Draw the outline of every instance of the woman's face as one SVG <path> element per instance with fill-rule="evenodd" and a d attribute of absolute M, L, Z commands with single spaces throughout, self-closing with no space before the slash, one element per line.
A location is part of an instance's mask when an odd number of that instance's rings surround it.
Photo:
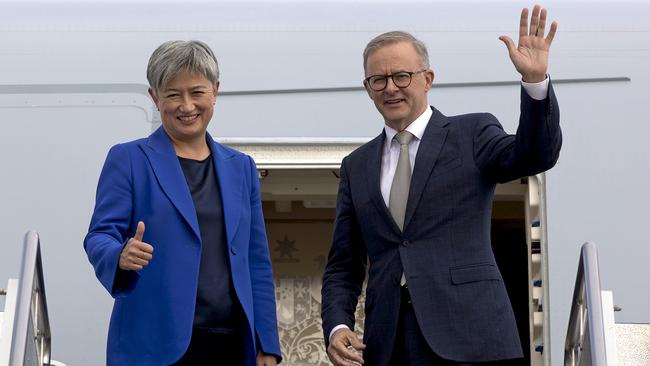
<path fill-rule="evenodd" d="M 159 91 L 157 96 L 150 88 L 149 92 L 160 113 L 164 129 L 173 141 L 196 142 L 205 139 L 205 132 L 213 114 L 219 82 L 214 85 L 203 75 L 186 72 L 180 72 Z"/>

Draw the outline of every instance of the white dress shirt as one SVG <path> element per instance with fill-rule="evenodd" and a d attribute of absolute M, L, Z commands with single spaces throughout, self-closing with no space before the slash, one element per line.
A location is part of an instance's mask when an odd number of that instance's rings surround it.
<path fill-rule="evenodd" d="M 381 162 L 380 183 L 381 193 L 386 207 L 389 207 L 390 190 L 395 173 L 399 156 L 400 146 L 398 142 L 393 137 L 399 132 L 385 124 L 384 128 L 384 132 L 386 136 L 385 143 L 382 151 Z M 420 142 L 433 112 L 431 108 L 427 108 L 418 118 L 405 128 L 415 136 L 409 144 L 409 155 L 412 173 L 414 169 L 416 157 Z M 522 86 L 531 98 L 538 100 L 546 99 L 548 92 L 549 79 L 548 76 L 545 80 L 538 83 L 529 83 L 521 81 Z M 334 327 L 330 333 L 329 338 L 331 342 L 332 335 L 339 329 L 344 328 L 349 328 L 347 325 L 341 324 Z"/>
<path fill-rule="evenodd" d="M 381 157 L 380 187 L 382 196 L 386 207 L 389 207 L 389 200 L 391 188 L 398 162 L 400 150 L 400 143 L 394 138 L 398 131 L 385 124 L 384 131 L 386 138 Z M 417 119 L 407 126 L 405 130 L 411 133 L 414 137 L 410 142 L 408 146 L 411 174 L 414 168 L 416 155 L 424 132 L 433 113 L 432 108 L 427 108 Z"/>

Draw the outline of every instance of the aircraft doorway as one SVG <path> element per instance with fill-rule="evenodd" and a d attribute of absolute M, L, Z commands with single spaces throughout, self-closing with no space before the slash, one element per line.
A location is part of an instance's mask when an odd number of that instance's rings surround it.
<path fill-rule="evenodd" d="M 330 365 L 325 352 L 320 316 L 321 298 L 320 294 L 322 275 L 325 266 L 330 245 L 335 215 L 336 194 L 338 185 L 338 170 L 269 170 L 264 173 L 261 182 L 263 207 L 276 288 L 276 298 L 280 340 L 284 359 L 287 365 Z M 359 319 L 363 319 L 362 310 L 358 310 Z"/>
<path fill-rule="evenodd" d="M 235 145 L 237 149 L 251 154 L 257 162 L 260 175 L 261 192 L 275 282 L 280 341 L 284 359 L 287 366 L 318 365 L 330 365 L 324 346 L 320 314 L 322 275 L 331 243 L 335 214 L 336 196 L 339 183 L 339 165 L 341 160 L 352 148 L 346 147 L 336 150 L 336 156 L 319 164 L 309 164 L 309 154 L 303 154 L 294 146 L 279 150 L 281 155 L 294 150 L 299 161 L 293 165 L 286 159 L 273 158 L 273 148 L 266 151 L 259 145 L 251 148 Z M 521 365 L 541 366 L 545 364 L 546 355 L 541 352 L 548 332 L 542 307 L 545 247 L 543 243 L 543 176 L 537 176 L 498 185 L 495 194 L 492 218 L 492 246 L 514 310 L 526 359 Z M 363 332 L 365 292 L 360 297 L 356 313 L 356 331 Z"/>

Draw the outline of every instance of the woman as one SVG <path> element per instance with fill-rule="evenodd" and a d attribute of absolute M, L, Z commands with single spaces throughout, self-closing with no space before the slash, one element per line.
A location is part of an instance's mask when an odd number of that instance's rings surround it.
<path fill-rule="evenodd" d="M 114 146 L 109 152 L 98 183 L 95 210 L 83 245 L 99 280 L 115 299 L 108 335 L 107 365 L 275 365 L 281 359 L 277 329 L 273 280 L 260 198 L 258 175 L 253 160 L 246 155 L 216 143 L 206 131 L 212 116 L 219 86 L 217 61 L 211 49 L 200 41 L 171 41 L 158 46 L 149 60 L 147 76 L 150 85 L 149 92 L 161 115 L 162 127 L 146 138 Z"/>

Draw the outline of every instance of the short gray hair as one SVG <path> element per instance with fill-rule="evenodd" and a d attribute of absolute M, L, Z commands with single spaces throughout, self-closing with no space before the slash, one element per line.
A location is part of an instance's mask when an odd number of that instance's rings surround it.
<path fill-rule="evenodd" d="M 214 85 L 219 79 L 219 70 L 217 60 L 213 52 L 207 44 L 203 42 L 195 40 L 186 41 L 177 40 L 165 42 L 158 47 L 150 57 L 147 69 L 147 79 L 152 90 L 156 95 L 172 79 L 180 72 L 187 72 L 204 76 Z"/>
<path fill-rule="evenodd" d="M 367 45 L 363 53 L 363 58 L 364 72 L 366 69 L 367 61 L 371 53 L 383 47 L 394 44 L 404 42 L 410 43 L 415 49 L 420 59 L 422 66 L 428 69 L 430 66 L 428 53 L 426 45 L 421 41 L 409 33 L 402 31 L 391 31 L 379 35 L 371 40 Z"/>

